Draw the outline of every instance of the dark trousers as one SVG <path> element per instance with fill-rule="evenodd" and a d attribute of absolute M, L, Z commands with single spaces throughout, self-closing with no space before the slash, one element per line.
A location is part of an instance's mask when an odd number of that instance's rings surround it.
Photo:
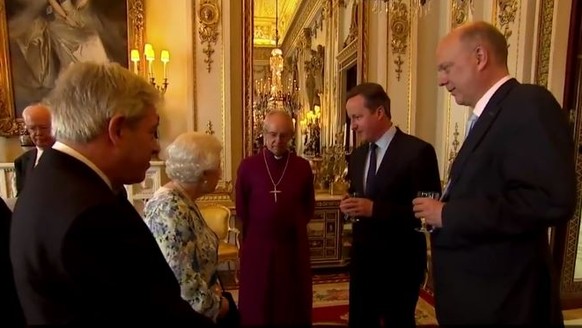
<path fill-rule="evenodd" d="M 349 327 L 415 327 L 415 310 L 419 295 L 420 283 L 417 265 L 409 259 L 399 261 L 400 256 L 395 258 L 375 247 L 353 245 L 350 267 Z"/>

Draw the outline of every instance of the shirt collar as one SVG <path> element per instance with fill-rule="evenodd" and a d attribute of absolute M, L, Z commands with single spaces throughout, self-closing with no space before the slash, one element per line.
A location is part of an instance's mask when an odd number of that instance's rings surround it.
<path fill-rule="evenodd" d="M 113 190 L 111 182 L 107 176 L 92 162 L 78 151 L 67 145 L 58 141 L 51 147 L 54 149 L 61 152 L 71 156 L 82 162 L 89 167 L 101 177 L 111 190 Z"/>
<path fill-rule="evenodd" d="M 393 123 L 390 128 L 378 139 L 375 143 L 379 148 L 383 150 L 387 149 L 397 130 Z"/>
<path fill-rule="evenodd" d="M 512 78 L 508 75 L 507 75 L 494 84 L 480 99 L 475 106 L 473 110 L 473 114 L 474 114 L 478 117 L 482 114 L 486 106 L 496 91 L 506 82 Z"/>

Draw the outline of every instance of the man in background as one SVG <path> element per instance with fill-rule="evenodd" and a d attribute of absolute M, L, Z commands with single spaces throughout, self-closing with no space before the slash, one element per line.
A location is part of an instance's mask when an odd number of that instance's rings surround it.
<path fill-rule="evenodd" d="M 414 216 L 411 202 L 418 192 L 440 192 L 440 181 L 436 154 L 432 145 L 420 139 L 404 133 L 391 122 L 390 99 L 381 85 L 374 83 L 363 83 L 351 89 L 347 95 L 346 110 L 351 120 L 351 128 L 364 143 L 352 152 L 348 168 L 348 178 L 351 182 L 350 191 L 358 196 L 346 198 L 340 202 L 340 211 L 357 220 L 353 224 L 353 238 L 350 268 L 350 294 L 349 327 L 381 327 L 382 323 L 387 327 L 415 327 L 415 309 L 426 268 L 426 243 L 424 234 L 415 230 L 420 224 Z"/>
<path fill-rule="evenodd" d="M 23 189 L 27 177 L 38 163 L 44 151 L 52 146 L 55 141 L 51 133 L 51 115 L 49 110 L 44 104 L 36 103 L 25 108 L 22 114 L 23 120 L 30 137 L 35 146 L 35 148 L 28 151 L 19 156 L 14 162 L 17 194 L 18 196 Z"/>
<path fill-rule="evenodd" d="M 250 327 L 311 327 L 312 299 L 312 283 L 309 246 L 307 235 L 307 225 L 314 213 L 315 203 L 313 176 L 309 162 L 289 151 L 289 144 L 294 134 L 294 128 L 291 116 L 287 112 L 274 110 L 267 114 L 264 122 L 263 131 L 265 146 L 259 153 L 243 160 L 239 166 L 236 184 L 236 211 L 243 224 L 243 238 L 241 250 L 241 259 L 239 305 L 242 325 Z"/>
<path fill-rule="evenodd" d="M 31 326 L 108 326 L 113 323 L 125 326 L 205 327 L 213 325 L 209 318 L 197 313 L 181 298 L 180 287 L 151 233 L 136 210 L 127 200 L 116 193 L 125 184 L 137 183 L 143 180 L 152 155 L 160 150 L 155 136 L 159 119 L 157 110 L 162 101 L 160 92 L 144 79 L 130 72 L 116 63 L 106 64 L 84 62 L 70 65 L 59 78 L 47 101 L 51 109 L 54 135 L 57 141 L 52 148 L 46 150 L 18 199 L 14 212 L 11 231 L 10 248 L 16 286 L 27 324 Z"/>
<path fill-rule="evenodd" d="M 554 273 L 548 240 L 548 228 L 572 219 L 576 198 L 576 182 L 574 160 L 574 147 L 566 115 L 550 92 L 544 88 L 536 85 L 521 84 L 509 75 L 507 64 L 508 46 L 504 35 L 494 26 L 485 22 L 474 22 L 455 29 L 442 39 L 437 48 L 438 83 L 449 91 L 459 105 L 469 106 L 472 111 L 467 127 L 468 134 L 451 167 L 450 178 L 441 201 L 427 198 L 414 199 L 415 214 L 437 228 L 432 235 L 432 251 L 436 314 L 440 325 L 563 325 L 559 299 L 559 284 Z"/>

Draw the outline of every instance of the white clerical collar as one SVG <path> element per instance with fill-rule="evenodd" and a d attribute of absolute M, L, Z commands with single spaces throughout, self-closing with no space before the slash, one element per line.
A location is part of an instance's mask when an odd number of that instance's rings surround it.
<path fill-rule="evenodd" d="M 111 190 L 113 190 L 112 185 L 108 177 L 92 162 L 78 151 L 67 145 L 58 141 L 51 147 L 54 149 L 61 152 L 71 156 L 82 162 L 90 168 L 101 177 Z"/>

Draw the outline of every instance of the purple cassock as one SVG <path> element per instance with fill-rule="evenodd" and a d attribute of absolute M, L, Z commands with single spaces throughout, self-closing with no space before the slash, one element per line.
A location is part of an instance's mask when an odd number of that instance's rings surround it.
<path fill-rule="evenodd" d="M 242 326 L 279 326 L 283 325 L 296 326 L 311 325 L 312 297 L 312 287 L 309 246 L 307 235 L 307 223 L 313 217 L 315 204 L 313 175 L 308 161 L 291 153 L 287 153 L 278 159 L 269 151 L 265 149 L 256 155 L 244 159 L 239 166 L 236 184 L 236 212 L 243 224 L 243 240 L 241 248 L 239 305 Z"/>

